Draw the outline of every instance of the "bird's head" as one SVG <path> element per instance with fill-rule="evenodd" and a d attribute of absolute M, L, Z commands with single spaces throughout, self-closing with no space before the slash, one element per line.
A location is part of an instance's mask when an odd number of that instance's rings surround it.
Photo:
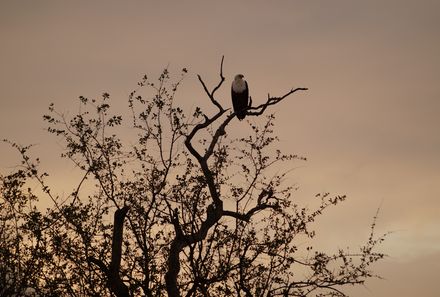
<path fill-rule="evenodd" d="M 244 75 L 242 74 L 237 74 L 234 79 L 235 80 L 240 80 L 244 78 Z"/>

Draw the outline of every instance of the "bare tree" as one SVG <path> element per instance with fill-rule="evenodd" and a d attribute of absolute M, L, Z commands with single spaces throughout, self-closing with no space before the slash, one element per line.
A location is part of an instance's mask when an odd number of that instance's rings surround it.
<path fill-rule="evenodd" d="M 62 197 L 53 195 L 46 181 L 46 174 L 42 173 L 23 148 L 16 145 L 23 157 L 23 167 L 52 201 L 54 207 L 46 212 L 38 212 L 38 225 L 44 240 L 44 253 L 36 259 L 42 263 L 41 276 L 31 285 L 42 294 L 57 294 L 67 296 L 101 296 L 107 294 L 118 296 L 212 296 L 345 296 L 341 288 L 345 285 L 361 284 L 372 275 L 369 266 L 384 256 L 373 250 L 385 237 L 374 238 L 375 217 L 367 243 L 355 254 L 341 249 L 337 254 L 325 254 L 311 244 L 316 231 L 311 230 L 311 224 L 327 208 L 344 200 L 346 196 L 332 196 L 327 193 L 315 195 L 320 204 L 314 210 L 294 203 L 291 195 L 296 191 L 288 182 L 289 162 L 303 162 L 305 158 L 291 154 L 283 154 L 277 147 L 278 138 L 274 134 L 274 115 L 265 113 L 274 105 L 307 88 L 295 88 L 278 97 L 268 96 L 264 103 L 248 107 L 245 114 L 256 117 L 256 121 L 248 122 L 250 134 L 235 138 L 229 137 L 227 129 L 237 115 L 221 104 L 215 95 L 225 82 L 222 59 L 220 66 L 219 82 L 210 90 L 202 78 L 198 78 L 213 108 L 206 112 L 197 107 L 189 117 L 175 102 L 175 96 L 188 70 L 183 69 L 180 78 L 173 82 L 166 68 L 155 83 L 144 76 L 128 99 L 135 139 L 119 138 L 123 116 L 110 114 L 110 96 L 106 93 L 99 99 L 80 98 L 80 112 L 70 119 L 50 106 L 50 114 L 44 117 L 49 124 L 49 131 L 62 138 L 67 146 L 62 157 L 69 157 L 84 175 L 70 196 Z M 310 245 L 303 247 L 295 243 L 298 238 L 311 241 Z M 96 188 L 92 194 L 84 188 L 92 185 Z"/>

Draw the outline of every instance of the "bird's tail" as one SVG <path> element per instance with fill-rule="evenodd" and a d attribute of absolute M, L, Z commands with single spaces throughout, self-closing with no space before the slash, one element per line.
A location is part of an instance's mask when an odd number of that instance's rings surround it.
<path fill-rule="evenodd" d="M 246 111 L 242 111 L 237 113 L 237 117 L 240 121 L 244 119 L 246 115 Z"/>

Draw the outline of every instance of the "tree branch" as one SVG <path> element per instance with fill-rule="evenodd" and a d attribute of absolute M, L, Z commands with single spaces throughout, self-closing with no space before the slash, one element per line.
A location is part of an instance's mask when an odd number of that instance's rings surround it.
<path fill-rule="evenodd" d="M 94 256 L 89 256 L 88 259 L 88 261 L 98 266 L 103 273 L 107 276 L 109 271 L 107 267 L 104 262 L 98 259 L 93 257 Z"/>
<path fill-rule="evenodd" d="M 223 68 L 224 56 L 222 56 L 220 68 L 220 80 L 217 86 L 216 86 L 210 93 L 199 74 L 198 77 L 207 95 L 213 104 L 218 107 L 219 111 L 214 116 L 210 118 L 204 115 L 205 121 L 196 125 L 185 139 L 185 145 L 191 154 L 198 160 L 207 182 L 211 196 L 218 209 L 221 204 L 215 185 L 215 183 L 207 162 L 213 151 L 215 145 L 221 135 L 224 135 L 224 129 L 231 120 L 233 116 L 229 116 L 221 126 L 217 130 L 209 147 L 203 155 L 200 153 L 193 147 L 192 142 L 193 137 L 201 130 L 206 128 L 212 124 L 227 111 L 215 100 L 214 95 L 217 90 L 221 87 L 225 79 L 223 75 Z"/>
<path fill-rule="evenodd" d="M 222 216 L 223 212 L 222 202 L 217 209 L 213 204 L 209 205 L 207 211 L 207 216 L 206 220 L 202 222 L 200 229 L 195 233 L 188 235 L 183 234 L 178 221 L 178 215 L 175 211 L 172 219 L 176 234 L 171 244 L 168 259 L 168 270 L 165 276 L 166 286 L 168 295 L 174 297 L 180 296 L 177 281 L 177 277 L 180 270 L 180 265 L 179 256 L 181 251 L 187 246 L 205 239 L 211 227 L 217 223 Z"/>
<path fill-rule="evenodd" d="M 121 248 L 122 250 L 123 232 L 123 226 L 125 217 L 129 209 L 129 206 L 124 206 L 123 208 L 116 210 L 114 217 L 114 227 L 113 231 L 112 250 L 112 257 L 110 267 L 110 273 L 115 274 L 119 274 L 122 253 Z"/>
<path fill-rule="evenodd" d="M 235 218 L 244 221 L 249 222 L 252 216 L 259 211 L 266 209 L 272 209 L 276 210 L 280 207 L 276 204 L 262 203 L 263 198 L 267 196 L 266 202 L 268 198 L 272 198 L 273 193 L 272 190 L 263 190 L 260 194 L 257 200 L 257 205 L 245 213 L 236 212 L 227 210 L 224 210 L 223 213 L 226 216 L 234 217 Z"/>
<path fill-rule="evenodd" d="M 129 297 L 129 290 L 122 280 L 119 274 L 122 252 L 123 230 L 123 226 L 125 217 L 129 209 L 129 206 L 125 206 L 122 208 L 115 211 L 114 218 L 113 236 L 112 245 L 112 249 L 111 262 L 108 269 L 104 262 L 100 260 L 93 257 L 89 257 L 88 260 L 92 263 L 98 266 L 105 275 L 107 279 L 107 285 L 110 290 L 118 297 Z"/>
<path fill-rule="evenodd" d="M 223 111 L 223 107 L 215 100 L 214 95 L 216 91 L 220 88 L 223 83 L 225 79 L 225 78 L 223 75 L 223 68 L 224 56 L 222 56 L 222 58 L 220 68 L 220 81 L 216 87 L 210 92 L 208 90 L 206 86 L 200 75 L 197 75 L 199 80 L 208 96 L 211 100 L 211 102 L 219 108 L 219 112 L 221 112 Z"/>
<path fill-rule="evenodd" d="M 305 91 L 309 89 L 307 88 L 294 88 L 296 89 L 292 89 L 281 97 L 270 97 L 269 93 L 268 98 L 266 102 L 255 107 L 248 107 L 246 115 L 255 116 L 257 116 L 262 115 L 268 106 L 277 104 L 278 103 L 287 97 L 296 92 L 301 91 Z"/>

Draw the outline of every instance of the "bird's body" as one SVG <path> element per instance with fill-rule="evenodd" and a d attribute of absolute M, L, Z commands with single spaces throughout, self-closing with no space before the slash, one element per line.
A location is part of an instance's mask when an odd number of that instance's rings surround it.
<path fill-rule="evenodd" d="M 244 77 L 241 73 L 235 76 L 235 77 L 231 87 L 231 94 L 234 111 L 236 114 L 238 119 L 241 120 L 245 118 L 246 114 L 246 110 L 249 105 L 249 91 L 247 83 L 243 78 Z"/>

